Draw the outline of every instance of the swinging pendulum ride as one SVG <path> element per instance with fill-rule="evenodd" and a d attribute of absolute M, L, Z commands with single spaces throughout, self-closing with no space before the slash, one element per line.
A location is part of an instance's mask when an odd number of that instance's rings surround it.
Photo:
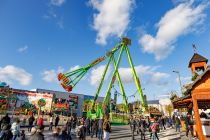
<path fill-rule="evenodd" d="M 60 73 L 58 75 L 58 81 L 59 79 L 61 85 L 67 92 L 71 92 L 72 90 L 84 76 L 89 70 L 106 59 L 108 59 L 107 63 L 102 76 L 100 83 L 98 87 L 93 101 L 92 108 L 88 111 L 87 116 L 87 117 L 94 118 L 99 118 L 103 115 L 108 115 L 107 108 L 108 107 L 111 106 L 111 92 L 110 92 L 117 77 L 118 84 L 123 98 L 125 108 L 125 112 L 128 112 L 128 103 L 124 88 L 121 79 L 120 75 L 118 71 L 119 65 L 124 51 L 126 52 L 130 66 L 132 70 L 134 81 L 139 94 L 142 105 L 143 110 L 147 110 L 147 107 L 142 90 L 139 78 L 137 76 L 133 63 L 129 50 L 128 45 L 131 45 L 131 40 L 127 38 L 122 38 L 120 43 L 118 44 L 110 51 L 103 56 L 97 59 L 88 65 L 84 67 L 65 73 L 66 74 Z M 112 78 L 110 82 L 109 83 L 103 103 L 103 106 L 106 108 L 103 112 L 101 107 L 99 105 L 96 110 L 95 112 L 96 101 L 99 95 L 101 89 L 103 85 L 107 71 L 111 61 L 113 62 L 114 67 L 114 71 L 112 74 Z M 118 50 L 120 50 L 117 61 L 115 59 L 115 53 L 116 55 Z M 110 108 L 110 115 L 109 113 L 111 119 L 112 117 L 112 111 Z"/>

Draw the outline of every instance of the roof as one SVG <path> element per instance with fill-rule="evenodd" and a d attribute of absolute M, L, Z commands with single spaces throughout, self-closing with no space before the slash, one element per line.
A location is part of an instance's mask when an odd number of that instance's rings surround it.
<path fill-rule="evenodd" d="M 192 67 L 191 66 L 192 63 L 203 62 L 208 62 L 208 59 L 197 53 L 194 53 L 194 54 L 191 59 L 189 63 L 188 67 Z"/>
<path fill-rule="evenodd" d="M 67 92 L 57 91 L 45 89 L 39 89 L 39 88 L 35 90 L 38 92 L 45 92 L 53 94 L 55 94 L 56 98 L 68 99 L 69 97 L 69 95 L 75 95 L 83 98 L 84 100 L 89 99 L 94 99 L 94 96 L 82 94 L 75 93 L 71 93 Z M 103 102 L 104 98 L 105 97 L 98 97 L 97 100 L 99 102 Z"/>
<path fill-rule="evenodd" d="M 191 84 L 187 87 L 187 93 L 191 90 L 196 83 L 201 80 L 206 73 L 210 71 L 210 66 L 208 66 L 204 72 L 196 78 L 196 80 Z"/>
<path fill-rule="evenodd" d="M 174 100 L 173 102 L 183 101 L 184 99 L 191 98 L 191 95 L 189 94 L 184 96 Z"/>

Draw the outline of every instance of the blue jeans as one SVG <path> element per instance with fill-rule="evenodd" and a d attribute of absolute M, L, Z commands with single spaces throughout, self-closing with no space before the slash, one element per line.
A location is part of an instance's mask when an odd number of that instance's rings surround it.
<path fill-rule="evenodd" d="M 176 133 L 177 131 L 180 132 L 180 125 L 176 124 Z"/>
<path fill-rule="evenodd" d="M 157 133 L 158 132 L 152 132 L 152 140 L 159 140 Z"/>
<path fill-rule="evenodd" d="M 16 140 L 16 139 L 18 135 L 13 135 L 13 136 L 12 140 Z"/>
<path fill-rule="evenodd" d="M 99 140 L 102 140 L 103 136 L 102 138 L 103 133 L 102 128 L 99 128 L 98 131 L 98 136 Z"/>

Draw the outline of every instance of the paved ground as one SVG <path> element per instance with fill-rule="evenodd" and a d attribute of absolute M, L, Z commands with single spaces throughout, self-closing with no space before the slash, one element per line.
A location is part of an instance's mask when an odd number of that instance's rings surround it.
<path fill-rule="evenodd" d="M 132 137 L 131 132 L 128 125 L 124 126 L 114 126 L 112 127 L 112 131 L 110 139 L 113 140 L 129 140 L 133 139 L 131 137 L 131 135 Z M 175 130 L 171 128 L 169 130 L 169 128 L 166 130 L 162 131 L 159 133 L 158 134 L 160 140 L 192 140 L 192 138 L 190 137 L 187 138 L 184 134 L 184 132 L 182 133 L 175 132 Z M 46 137 L 52 134 L 50 133 L 52 132 L 47 131 L 47 127 L 46 130 L 44 133 L 44 134 Z M 87 135 L 86 140 L 98 140 L 98 139 L 94 137 L 95 138 L 90 138 L 90 136 L 88 136 Z M 135 133 L 135 140 L 140 140 L 140 136 Z M 148 131 L 147 133 L 146 131 L 146 140 L 150 140 L 149 135 Z M 72 136 L 73 140 L 74 140 L 78 139 L 74 136 Z M 27 133 L 28 138 L 31 135 Z"/>

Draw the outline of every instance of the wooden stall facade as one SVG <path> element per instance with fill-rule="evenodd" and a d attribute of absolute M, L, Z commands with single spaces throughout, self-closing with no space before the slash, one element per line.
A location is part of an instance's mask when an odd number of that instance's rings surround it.
<path fill-rule="evenodd" d="M 204 135 L 202 128 L 202 124 L 199 112 L 199 109 L 210 109 L 210 66 L 207 66 L 207 64 L 208 60 L 204 57 L 196 53 L 195 53 L 191 59 L 189 65 L 189 67 L 191 67 L 193 77 L 195 74 L 196 70 L 203 70 L 203 73 L 198 76 L 193 83 L 188 86 L 186 93 L 185 91 L 185 96 L 173 101 L 173 105 L 175 109 L 184 108 L 192 109 L 194 111 L 194 115 L 196 128 L 197 135 L 199 139 L 200 140 L 205 140 L 206 138 Z"/>

